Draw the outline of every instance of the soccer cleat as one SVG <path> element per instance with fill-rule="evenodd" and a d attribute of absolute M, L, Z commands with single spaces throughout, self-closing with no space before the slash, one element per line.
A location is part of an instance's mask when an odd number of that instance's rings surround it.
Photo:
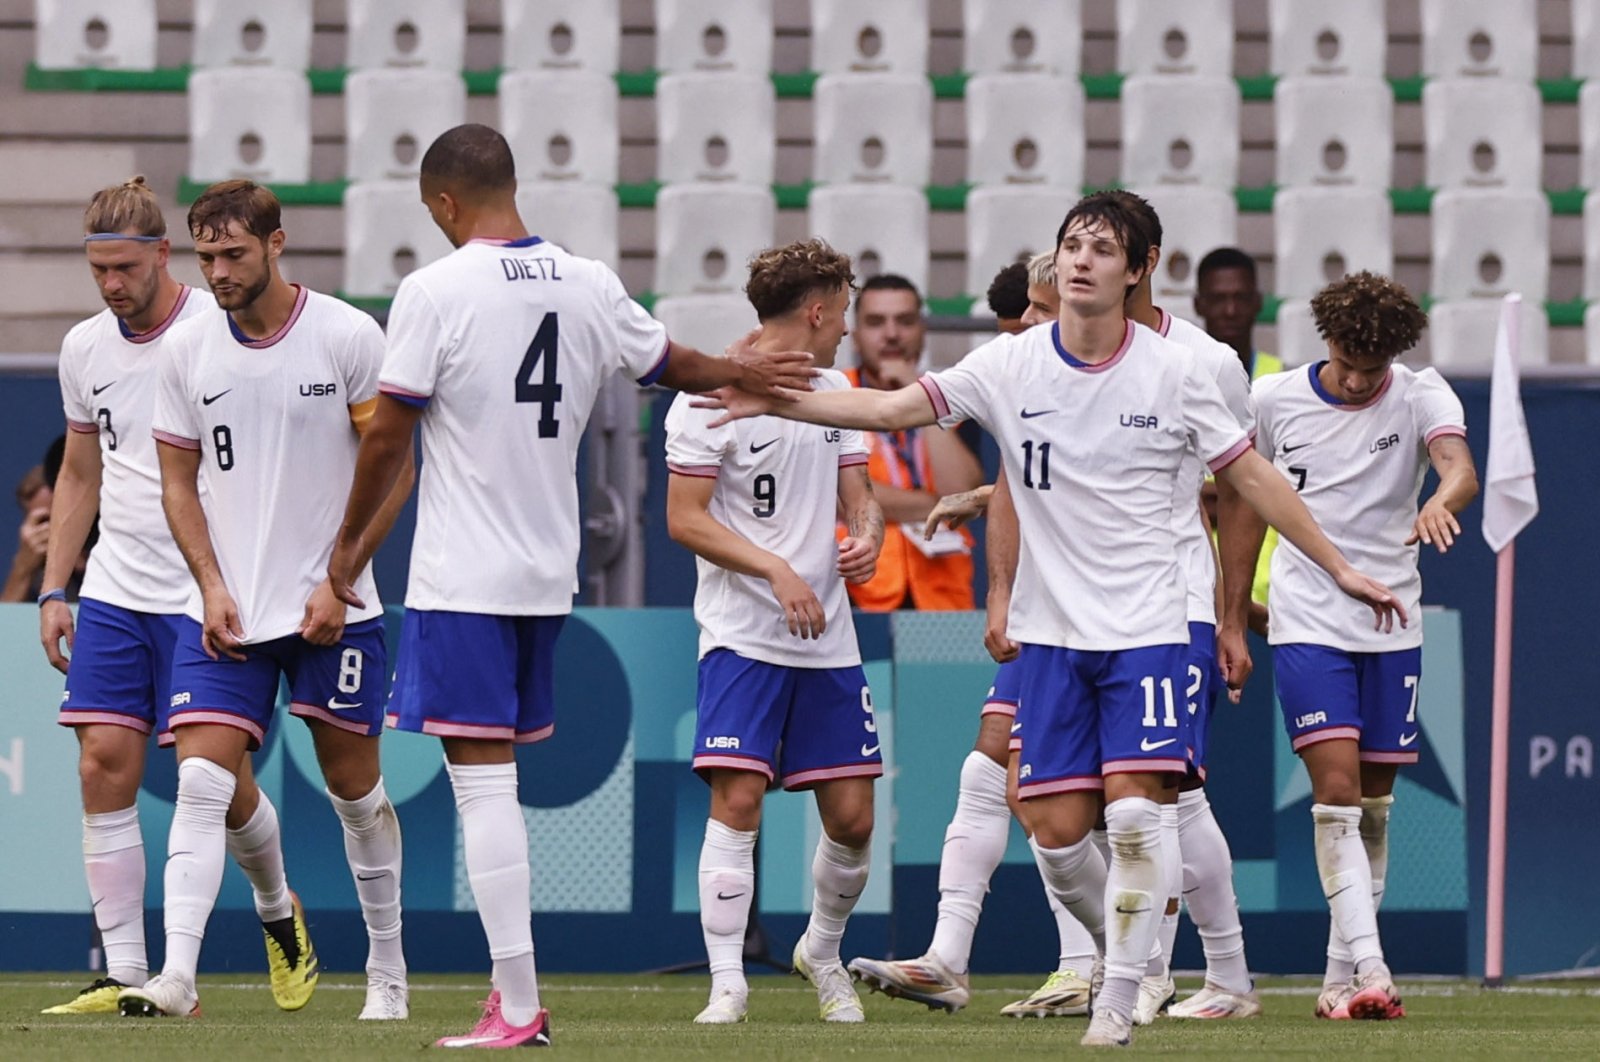
<path fill-rule="evenodd" d="M 694 1019 L 695 1024 L 735 1024 L 747 1021 L 747 993 L 741 993 L 732 989 L 725 989 L 714 996 L 708 1004 Z"/>
<path fill-rule="evenodd" d="M 1090 983 L 1072 970 L 1057 970 L 1049 975 L 1045 982 L 1027 998 L 1009 1004 L 1001 1009 L 1000 1014 L 1019 1018 L 1031 1016 L 1040 1018 L 1085 1015 L 1089 1013 Z"/>
<path fill-rule="evenodd" d="M 1141 980 L 1132 1018 L 1134 1025 L 1150 1025 L 1176 998 L 1176 986 L 1169 974 L 1158 977 L 1148 975 Z"/>
<path fill-rule="evenodd" d="M 1254 1017 L 1262 1014 L 1262 1005 L 1254 989 L 1244 993 L 1230 993 L 1206 983 L 1195 995 L 1172 1005 L 1167 1012 L 1169 1017 L 1180 1019 L 1225 1019 Z"/>
<path fill-rule="evenodd" d="M 1351 1016 L 1347 1005 L 1355 990 L 1350 982 L 1341 983 L 1325 984 L 1318 998 L 1315 1012 L 1316 1018 L 1331 1020 L 1350 1020 Z"/>
<path fill-rule="evenodd" d="M 864 1011 L 849 974 L 838 960 L 822 964 L 813 963 L 807 944 L 807 935 L 803 934 L 795 947 L 792 958 L 794 972 L 812 983 L 817 991 L 822 1021 L 836 1023 L 859 1023 L 865 1021 Z"/>
<path fill-rule="evenodd" d="M 500 992 L 496 990 L 482 1003 L 483 1012 L 478 1023 L 466 1035 L 450 1036 L 439 1039 L 434 1046 L 444 1048 L 486 1048 L 547 1047 L 551 1044 L 549 1015 L 547 1010 L 541 1009 L 531 1023 L 525 1026 L 511 1026 L 503 1018 Z"/>
<path fill-rule="evenodd" d="M 320 978 L 320 965 L 309 936 L 304 910 L 297 895 L 291 892 L 293 911 L 290 917 L 262 923 L 268 960 L 272 992 L 277 1006 L 284 1011 L 295 1011 L 304 1007 L 310 1000 Z"/>
<path fill-rule="evenodd" d="M 161 973 L 152 978 L 142 986 L 122 989 L 118 997 L 118 1007 L 122 1017 L 198 1017 L 200 1013 L 199 1001 L 194 986 L 177 976 Z"/>
<path fill-rule="evenodd" d="M 1132 1020 L 1113 1013 L 1109 1009 L 1101 1008 L 1094 1012 L 1087 1030 L 1080 1041 L 1080 1046 L 1093 1047 L 1126 1047 L 1131 1043 Z"/>
<path fill-rule="evenodd" d="M 916 959 L 894 961 L 857 958 L 850 962 L 848 969 L 853 976 L 875 990 L 880 990 L 892 998 L 901 998 L 953 1013 L 966 1006 L 970 998 L 967 975 L 952 973 L 936 955 L 930 953 Z"/>
<path fill-rule="evenodd" d="M 118 1013 L 118 994 L 129 986 L 109 976 L 96 980 L 68 1002 L 47 1008 L 40 1012 L 45 1015 L 58 1015 Z"/>
<path fill-rule="evenodd" d="M 1405 1014 L 1400 997 L 1393 983 L 1391 975 L 1386 965 L 1380 964 L 1363 975 L 1359 973 L 1352 984 L 1353 993 L 1346 1004 L 1350 1018 L 1358 1020 L 1390 1020 L 1403 1018 Z"/>
<path fill-rule="evenodd" d="M 409 994 L 407 982 L 383 975 L 369 974 L 364 1007 L 359 1015 L 359 1020 L 406 1020 L 409 1016 Z"/>

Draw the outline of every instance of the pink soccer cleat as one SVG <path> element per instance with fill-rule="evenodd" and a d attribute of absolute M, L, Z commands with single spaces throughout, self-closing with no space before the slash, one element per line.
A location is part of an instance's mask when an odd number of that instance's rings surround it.
<path fill-rule="evenodd" d="M 440 1038 L 434 1046 L 444 1048 L 487 1048 L 546 1047 L 551 1045 L 548 1010 L 540 1010 L 532 1023 L 525 1026 L 513 1026 L 507 1023 L 502 1015 L 500 991 L 494 990 L 483 1004 L 483 1013 L 477 1025 L 467 1034 Z"/>

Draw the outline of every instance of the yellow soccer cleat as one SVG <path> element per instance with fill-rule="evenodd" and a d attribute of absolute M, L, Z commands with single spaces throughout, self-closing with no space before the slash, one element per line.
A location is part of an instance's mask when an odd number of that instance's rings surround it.
<path fill-rule="evenodd" d="M 309 1003 L 319 980 L 320 965 L 309 936 L 304 910 L 297 896 L 291 893 L 293 912 L 291 917 L 263 923 L 272 992 L 277 1006 L 284 1011 L 298 1011 Z"/>
<path fill-rule="evenodd" d="M 79 992 L 75 998 L 65 1003 L 44 1009 L 41 1013 L 45 1015 L 71 1015 L 108 1013 L 113 1014 L 119 1012 L 118 997 L 120 992 L 129 986 L 110 977 L 96 979 L 89 987 Z"/>

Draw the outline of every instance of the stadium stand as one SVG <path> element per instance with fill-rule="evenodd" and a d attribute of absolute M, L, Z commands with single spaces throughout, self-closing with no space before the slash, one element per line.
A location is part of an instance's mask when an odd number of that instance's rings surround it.
<path fill-rule="evenodd" d="M 1494 77 L 1527 81 L 1535 79 L 1537 68 L 1538 32 L 1536 0 L 1421 0 L 1423 73 L 1424 77 Z"/>
<path fill-rule="evenodd" d="M 1388 83 L 1379 77 L 1351 76 L 1285 76 L 1277 82 L 1274 93 L 1276 152 L 1276 182 L 1281 186 L 1311 185 L 1352 185 L 1388 189 L 1393 176 L 1393 93 Z"/>
<path fill-rule="evenodd" d="M 1384 76 L 1385 0 L 1343 0 L 1335 4 L 1307 4 L 1298 0 L 1271 0 L 1269 11 L 1270 43 L 1270 73 L 1281 78 L 1307 75 L 1368 78 Z"/>
<path fill-rule="evenodd" d="M 1167 184 L 1138 187 L 1132 189 L 1147 199 L 1157 211 L 1163 223 L 1162 257 L 1152 282 L 1154 302 L 1170 312 L 1198 323 L 1198 317 L 1193 308 L 1193 297 L 1197 278 L 1195 272 L 1201 259 L 1213 248 L 1237 245 L 1238 213 L 1235 198 L 1221 188 Z"/>
<path fill-rule="evenodd" d="M 1364 270 L 1391 275 L 1393 268 L 1393 208 L 1388 196 L 1381 189 L 1368 187 L 1289 187 L 1280 190 L 1274 199 L 1276 286 L 1279 297 L 1308 299 L 1326 284 L 1346 273 Z"/>
<path fill-rule="evenodd" d="M 929 34 L 928 5 L 921 0 L 878 0 L 870 5 L 855 0 L 811 0 L 811 69 L 825 73 L 866 72 L 911 75 L 922 75 L 927 69 L 927 42 Z"/>
<path fill-rule="evenodd" d="M 266 183 L 305 183 L 311 175 L 310 85 L 303 72 L 273 67 L 218 67 L 195 71 L 189 82 L 189 177 L 206 182 L 242 177 Z M 242 100 L 252 101 L 249 106 L 240 106 Z"/>
<path fill-rule="evenodd" d="M 504 43 L 499 64 L 506 70 L 535 69 L 585 71 L 609 75 L 619 69 L 620 39 L 620 20 L 617 0 L 502 0 L 500 14 L 501 39 Z"/>
<path fill-rule="evenodd" d="M 775 207 L 769 191 L 761 185 L 696 182 L 684 182 L 663 187 L 656 204 L 657 246 L 654 292 L 665 296 L 707 293 L 738 293 L 746 280 L 745 261 L 771 244 Z"/>
<path fill-rule="evenodd" d="M 310 66 L 313 22 L 311 0 L 195 0 L 192 63 L 195 68 L 234 65 L 267 65 L 303 71 Z"/>
<path fill-rule="evenodd" d="M 965 214 L 967 227 L 966 244 L 968 248 L 966 290 L 980 292 L 985 291 L 998 268 L 1010 262 L 1025 261 L 1037 252 L 1041 222 L 1048 227 L 1049 219 L 1062 217 L 1079 195 L 1076 188 L 1002 184 L 977 187 L 968 195 Z"/>
<path fill-rule="evenodd" d="M 524 217 L 539 219 L 538 228 L 544 237 L 578 254 L 598 259 L 616 269 L 620 264 L 619 211 L 616 195 L 610 185 L 573 181 L 521 181 L 516 198 L 519 211 Z"/>
<path fill-rule="evenodd" d="M 765 75 L 771 71 L 773 32 L 772 11 L 770 5 L 753 3 L 730 4 L 720 0 L 657 0 L 655 68 L 664 73 L 703 71 Z"/>
<path fill-rule="evenodd" d="M 824 74 L 816 84 L 814 99 L 816 128 L 813 174 L 817 182 L 884 181 L 920 188 L 928 182 L 931 169 L 933 92 L 926 78 L 909 74 L 845 74 Z"/>
<path fill-rule="evenodd" d="M 706 180 L 737 181 L 764 186 L 774 183 L 776 150 L 775 131 L 776 97 L 769 77 L 746 72 L 690 72 L 665 75 L 657 82 L 658 178 L 665 182 Z"/>
<path fill-rule="evenodd" d="M 1541 188 L 1540 97 L 1533 82 L 1496 78 L 1452 77 L 1429 81 L 1422 92 L 1427 140 L 1426 176 L 1429 187 L 1501 187 L 1534 190 Z"/>
<path fill-rule="evenodd" d="M 465 32 L 465 0 L 348 0 L 349 9 L 347 66 L 356 70 L 384 67 L 425 67 L 456 72 L 463 68 Z"/>
<path fill-rule="evenodd" d="M 1122 87 L 1122 177 L 1125 184 L 1194 184 L 1230 190 L 1238 182 L 1239 160 L 1240 95 L 1236 83 L 1229 77 L 1198 75 L 1129 76 Z"/>
<path fill-rule="evenodd" d="M 664 323 L 670 334 L 682 342 L 703 350 L 716 350 L 730 338 L 745 334 L 758 323 L 754 309 L 742 293 L 728 293 L 672 296 L 660 298 L 654 306 L 654 315 Z"/>
<path fill-rule="evenodd" d="M 95 68 L 148 72 L 156 67 L 157 10 L 155 0 L 36 0 L 37 47 L 34 56 L 38 67 L 49 70 Z"/>
<path fill-rule="evenodd" d="M 345 238 L 344 273 L 341 291 L 356 298 L 385 298 L 393 296 L 404 274 L 446 254 L 452 249 L 420 203 L 414 180 L 374 180 L 357 182 L 348 188 L 344 197 Z"/>
<path fill-rule="evenodd" d="M 1010 74 L 977 74 L 967 82 L 965 100 L 967 135 L 967 180 L 974 185 L 1018 183 L 1077 188 L 1084 184 L 1084 143 L 1080 138 L 1059 136 L 1059 130 L 1083 128 L 1085 100 L 1081 83 L 1075 78 L 1052 74 Z"/>
<path fill-rule="evenodd" d="M 423 153 L 438 135 L 466 120 L 466 89 L 461 77 L 451 72 L 433 69 L 395 69 L 354 70 L 345 82 L 346 176 L 354 181 L 416 178 Z"/>
<path fill-rule="evenodd" d="M 881 272 L 897 273 L 909 279 L 921 292 L 929 289 L 929 212 L 926 198 L 915 189 L 897 185 L 839 184 L 816 189 L 809 198 L 809 230 L 855 260 L 855 273 L 863 279 Z"/>
<path fill-rule="evenodd" d="M 1080 0 L 962 0 L 963 70 L 973 74 L 1012 73 L 1038 73 L 1077 77 L 1082 46 L 1082 16 Z"/>
<path fill-rule="evenodd" d="M 1192 75 L 1226 77 L 1233 75 L 1234 26 L 1233 0 L 1118 0 L 1116 7 L 1117 29 L 1117 71 L 1126 75 Z"/>
<path fill-rule="evenodd" d="M 536 180 L 581 180 L 607 185 L 616 184 L 619 172 L 618 96 L 614 80 L 598 73 L 521 70 L 503 73 L 498 86 L 499 114 L 498 125 L 512 147 L 519 177 Z"/>

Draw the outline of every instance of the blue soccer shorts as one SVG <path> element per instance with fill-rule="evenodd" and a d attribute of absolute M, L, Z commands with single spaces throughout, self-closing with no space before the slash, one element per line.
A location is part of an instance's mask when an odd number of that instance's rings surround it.
<path fill-rule="evenodd" d="M 1296 753 L 1317 742 L 1338 739 L 1357 740 L 1362 761 L 1401 764 L 1417 763 L 1420 731 L 1417 715 L 1421 657 L 1421 647 L 1385 652 L 1353 652 L 1320 645 L 1299 643 L 1274 646 L 1274 664 L 1277 692 L 1288 736 Z"/>
<path fill-rule="evenodd" d="M 120 725 L 147 734 L 165 731 L 174 650 L 184 618 L 181 614 L 159 614 L 136 611 L 86 598 L 79 602 L 74 642 L 58 722 L 69 727 L 98 724 Z"/>
<path fill-rule="evenodd" d="M 1013 660 L 998 667 L 991 687 L 982 706 L 981 716 L 998 715 L 1015 718 L 1020 697 L 1021 678 L 1020 661 Z"/>
<path fill-rule="evenodd" d="M 1212 715 L 1220 692 L 1227 686 L 1218 666 L 1216 646 L 1216 628 L 1213 624 L 1191 621 L 1188 625 L 1190 638 L 1185 683 L 1185 697 L 1189 722 L 1188 745 L 1191 772 L 1203 780 L 1206 776 L 1206 755 Z"/>

